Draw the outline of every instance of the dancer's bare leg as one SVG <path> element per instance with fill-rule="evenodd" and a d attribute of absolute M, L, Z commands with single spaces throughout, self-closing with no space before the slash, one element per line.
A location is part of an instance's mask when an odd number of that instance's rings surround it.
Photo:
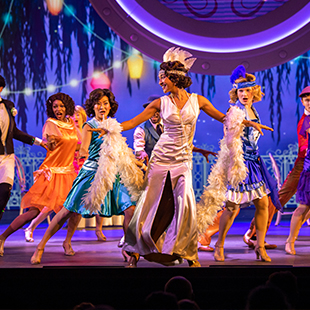
<path fill-rule="evenodd" d="M 54 217 L 44 234 L 44 235 L 37 247 L 36 250 L 31 259 L 31 263 L 34 264 L 38 264 L 41 262 L 41 258 L 43 254 L 44 249 L 47 242 L 58 230 L 62 228 L 62 227 L 66 221 L 66 220 L 74 213 L 69 211 L 65 208 L 62 208 Z"/>
<path fill-rule="evenodd" d="M 233 203 L 228 201 L 226 204 L 225 210 L 223 212 L 220 219 L 219 230 L 218 239 L 215 246 L 214 258 L 218 261 L 224 261 L 224 252 L 223 248 L 226 236 L 235 218 L 238 213 L 239 205 L 237 205 Z"/>
<path fill-rule="evenodd" d="M 135 207 L 135 206 L 131 205 L 133 206 L 131 206 L 124 211 L 124 216 L 123 229 L 125 234 L 126 234 L 128 227 L 134 213 Z"/>
<path fill-rule="evenodd" d="M 270 257 L 267 254 L 264 246 L 266 233 L 267 232 L 268 212 L 268 196 L 265 196 L 260 199 L 255 199 L 253 202 L 255 206 L 256 209 L 255 214 L 255 223 L 257 239 L 257 244 L 255 248 L 255 251 L 258 259 L 260 256 L 263 261 L 271 261 Z"/>
<path fill-rule="evenodd" d="M 98 241 L 102 241 L 102 242 L 106 241 L 106 238 L 102 232 L 103 222 L 104 218 L 97 214 L 96 217 L 96 229 L 95 233 L 97 237 Z"/>
<path fill-rule="evenodd" d="M 300 228 L 304 222 L 308 212 L 309 212 L 310 206 L 304 205 L 305 204 L 300 204 L 296 209 L 293 214 L 291 219 L 290 228 L 290 233 L 287 240 L 286 239 L 285 251 L 289 254 L 295 255 L 296 253 L 294 246 L 294 244 L 298 236 Z"/>
<path fill-rule="evenodd" d="M 303 223 L 307 221 L 310 217 L 310 209 L 307 214 L 306 214 L 304 219 L 303 222 Z"/>
<path fill-rule="evenodd" d="M 38 215 L 40 211 L 36 208 L 34 207 L 30 207 L 28 211 L 20 215 L 16 218 L 13 221 L 9 226 L 0 236 L 0 256 L 3 256 L 3 249 L 5 240 L 13 233 L 24 226 L 25 224 L 29 222 Z"/>
<path fill-rule="evenodd" d="M 43 222 L 53 211 L 49 211 L 51 212 L 40 212 L 40 214 L 32 220 L 30 224 L 25 230 L 25 238 L 27 242 L 33 242 L 33 232 L 39 224 Z"/>
<path fill-rule="evenodd" d="M 75 253 L 73 249 L 72 250 L 71 241 L 73 236 L 78 226 L 81 219 L 82 215 L 81 215 L 77 213 L 72 213 L 68 221 L 68 225 L 66 237 L 63 243 L 64 253 L 65 255 L 69 256 L 73 256 Z"/>

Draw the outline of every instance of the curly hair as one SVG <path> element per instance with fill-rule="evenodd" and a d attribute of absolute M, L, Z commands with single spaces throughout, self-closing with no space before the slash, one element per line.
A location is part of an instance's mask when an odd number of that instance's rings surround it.
<path fill-rule="evenodd" d="M 72 116 L 74 115 L 75 107 L 75 103 L 72 98 L 68 95 L 64 93 L 56 93 L 48 98 L 46 102 L 46 112 L 48 117 L 57 119 L 53 111 L 52 107 L 55 100 L 59 100 L 65 105 L 66 111 L 66 115 Z"/>
<path fill-rule="evenodd" d="M 181 71 L 187 73 L 188 71 L 181 62 L 177 61 L 167 61 L 169 62 L 164 62 L 160 64 L 160 69 L 165 71 L 165 75 L 179 88 L 185 88 L 189 87 L 192 83 L 192 81 L 190 77 L 173 73 L 169 73 L 169 71 L 174 70 Z"/>
<path fill-rule="evenodd" d="M 105 96 L 108 97 L 109 102 L 111 107 L 111 109 L 108 115 L 110 117 L 114 117 L 114 116 L 118 109 L 118 104 L 115 100 L 115 97 L 113 93 L 108 89 L 101 89 L 99 88 L 92 91 L 89 96 L 89 99 L 87 99 L 85 105 L 84 103 L 84 107 L 86 111 L 87 116 L 91 117 L 95 116 L 94 106 L 98 103 L 100 99 L 101 99 Z"/>
<path fill-rule="evenodd" d="M 82 122 L 85 123 L 87 119 L 86 111 L 85 110 L 82 106 L 78 105 L 76 105 L 75 108 L 75 113 L 79 113 L 81 116 Z"/>
<path fill-rule="evenodd" d="M 252 88 L 253 100 L 253 102 L 257 102 L 262 100 L 262 98 L 265 94 L 261 91 L 261 87 L 260 85 L 256 85 L 250 88 Z M 252 82 L 256 80 L 256 78 L 254 75 L 246 73 L 246 77 L 241 77 L 235 80 L 236 85 L 237 84 L 243 82 Z M 229 102 L 231 103 L 235 103 L 238 99 L 238 95 L 237 90 L 236 88 L 232 88 L 229 92 L 230 99 Z"/>

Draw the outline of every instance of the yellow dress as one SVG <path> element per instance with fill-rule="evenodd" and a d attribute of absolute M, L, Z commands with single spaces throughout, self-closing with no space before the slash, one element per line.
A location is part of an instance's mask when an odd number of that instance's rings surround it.
<path fill-rule="evenodd" d="M 49 118 L 46 122 L 43 128 L 43 138 L 46 139 L 47 135 L 55 135 L 60 137 L 60 140 L 53 151 L 47 151 L 46 157 L 39 169 L 34 172 L 34 184 L 25 195 L 21 202 L 21 208 L 35 207 L 44 212 L 55 211 L 56 213 L 60 211 L 72 186 L 72 184 L 77 175 L 73 166 L 74 155 L 78 140 L 77 131 L 74 123 L 70 118 L 68 123 Z"/>

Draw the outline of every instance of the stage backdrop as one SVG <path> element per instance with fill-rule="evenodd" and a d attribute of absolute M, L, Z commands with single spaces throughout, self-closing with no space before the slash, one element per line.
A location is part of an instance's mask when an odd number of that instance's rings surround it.
<path fill-rule="evenodd" d="M 94 87 L 110 87 L 119 103 L 119 109 L 116 115 L 118 121 L 128 120 L 143 110 L 142 106 L 150 95 L 163 94 L 158 82 L 159 63 L 142 54 L 120 39 L 101 19 L 88 1 L 84 0 L 48 1 L 38 0 L 22 2 L 1 0 L 0 41 L 0 73 L 6 78 L 7 86 L 1 96 L 15 102 L 18 112 L 16 119 L 19 128 L 39 137 L 46 118 L 45 111 L 45 101 L 52 94 L 59 91 L 69 94 L 78 105 L 82 105 Z M 302 88 L 310 84 L 309 73 L 309 56 L 308 52 L 285 64 L 260 72 L 254 72 L 265 93 L 263 101 L 255 104 L 263 124 L 274 128 L 274 132 L 265 132 L 259 143 L 261 154 L 275 153 L 281 154 L 297 141 L 296 125 L 303 112 L 298 95 Z M 204 95 L 213 103 L 216 108 L 225 113 L 229 107 L 228 91 L 232 88 L 228 76 L 210 76 L 198 74 L 190 74 L 193 84 L 187 91 Z M 207 145 L 217 152 L 218 144 L 223 135 L 222 125 L 201 112 L 198 120 L 194 142 L 196 146 Z M 43 157 L 45 152 L 38 147 L 31 147 L 32 156 Z M 133 130 L 123 133 L 127 138 L 128 144 L 132 147 Z M 128 72 L 132 65 L 135 66 L 134 72 Z M 23 147 L 17 141 L 15 147 Z"/>

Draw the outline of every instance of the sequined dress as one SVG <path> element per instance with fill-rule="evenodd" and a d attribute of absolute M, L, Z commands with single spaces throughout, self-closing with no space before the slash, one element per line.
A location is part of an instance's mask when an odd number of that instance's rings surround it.
<path fill-rule="evenodd" d="M 189 260 L 198 260 L 197 247 L 196 204 L 192 183 L 192 143 L 195 131 L 196 123 L 200 111 L 196 93 L 191 95 L 181 111 L 174 105 L 169 96 L 162 96 L 160 114 L 163 121 L 164 131 L 153 150 L 147 173 L 147 185 L 138 202 L 132 219 L 127 230 L 124 248 L 127 251 L 138 253 L 148 260 L 166 264 L 178 258 L 183 258 Z"/>
<path fill-rule="evenodd" d="M 86 218 L 96 216 L 88 210 L 86 210 L 82 199 L 94 179 L 98 166 L 100 147 L 104 139 L 99 138 L 99 133 L 95 132 L 92 132 L 91 142 L 88 150 L 89 152 L 89 156 L 83 165 L 77 177 L 74 182 L 66 200 L 63 206 L 70 211 L 78 213 Z M 122 214 L 129 207 L 134 204 L 131 201 L 126 187 L 122 184 L 119 176 L 117 176 L 113 185 L 113 189 L 109 191 L 101 207 L 101 210 L 97 212 L 100 216 L 109 217 Z M 99 123 L 94 117 L 90 121 L 86 122 L 91 128 L 98 128 Z"/>

